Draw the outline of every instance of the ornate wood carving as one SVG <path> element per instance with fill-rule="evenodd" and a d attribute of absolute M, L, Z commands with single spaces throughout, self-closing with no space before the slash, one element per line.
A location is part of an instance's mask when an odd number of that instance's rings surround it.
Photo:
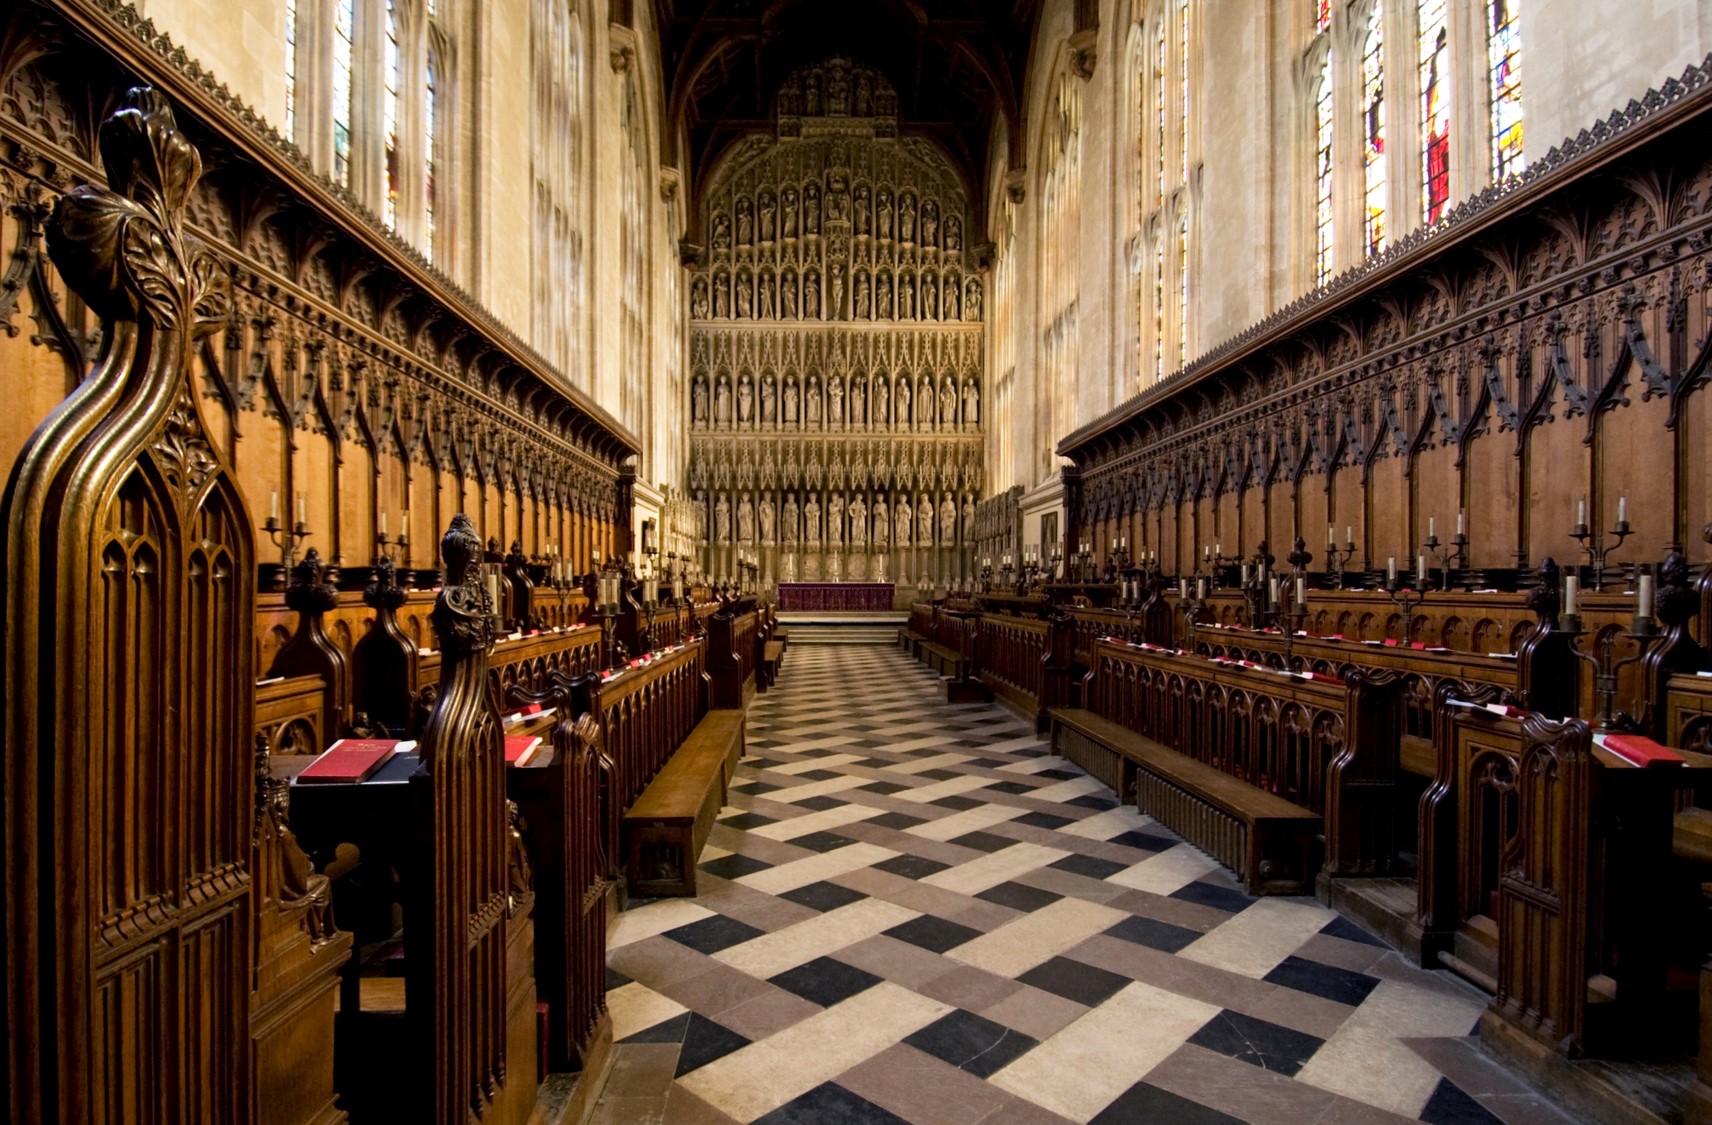
<path fill-rule="evenodd" d="M 446 575 L 432 618 L 443 654 L 438 697 L 420 738 L 420 770 L 410 781 L 416 827 L 410 874 L 406 875 L 407 927 L 406 999 L 412 1044 L 429 1071 L 408 1086 L 417 1120 L 454 1125 L 491 1113 L 506 1121 L 522 1121 L 534 1100 L 533 1049 L 519 1056 L 508 1041 L 511 1002 L 510 919 L 527 922 L 534 901 L 526 879 L 515 886 L 511 824 L 506 794 L 502 722 L 488 682 L 488 657 L 493 645 L 493 607 L 479 579 L 481 544 L 468 517 L 458 515 L 441 543 Z"/>
<path fill-rule="evenodd" d="M 100 149 L 112 189 L 83 185 L 59 200 L 46 236 L 55 267 L 104 323 L 97 365 L 26 444 L 5 493 L 7 650 L 5 656 L 5 847 L 14 860 L 6 880 L 8 1115 L 16 1121 L 95 1122 L 146 1104 L 168 1120 L 251 1121 L 250 1014 L 254 949 L 252 865 L 257 860 L 252 777 L 254 550 L 248 517 L 228 465 L 206 436 L 191 377 L 198 342 L 227 322 L 233 309 L 229 275 L 211 249 L 184 225 L 203 165 L 159 93 L 141 87 L 128 92 L 100 130 Z"/>

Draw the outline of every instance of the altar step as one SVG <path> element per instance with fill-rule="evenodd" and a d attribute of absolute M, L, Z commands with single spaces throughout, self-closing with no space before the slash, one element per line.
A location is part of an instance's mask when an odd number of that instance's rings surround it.
<path fill-rule="evenodd" d="M 891 645 L 897 642 L 898 629 L 909 621 L 907 613 L 828 613 L 808 611 L 780 612 L 779 621 L 790 631 L 790 645 Z"/>

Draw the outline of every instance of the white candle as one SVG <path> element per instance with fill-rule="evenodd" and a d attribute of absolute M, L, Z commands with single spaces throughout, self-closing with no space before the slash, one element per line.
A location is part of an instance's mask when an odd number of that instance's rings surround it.
<path fill-rule="evenodd" d="M 1586 504 L 1585 499 L 1578 500 L 1576 526 L 1579 528 L 1586 525 Z"/>
<path fill-rule="evenodd" d="M 1298 605 L 1306 605 L 1306 591 L 1305 578 L 1301 577 L 1296 577 L 1296 601 Z"/>
<path fill-rule="evenodd" d="M 1618 524 L 1624 524 L 1627 522 L 1626 511 L 1626 497 L 1620 497 L 1618 508 Z"/>
<path fill-rule="evenodd" d="M 1115 552 L 1118 548 L 1118 540 L 1113 538 L 1111 549 Z"/>
<path fill-rule="evenodd" d="M 1208 559 L 1210 560 L 1212 552 L 1210 546 L 1204 546 L 1204 558 Z"/>
<path fill-rule="evenodd" d="M 304 493 L 300 491 L 297 494 L 296 500 L 297 506 L 297 522 L 301 524 L 306 522 L 306 502 Z"/>
<path fill-rule="evenodd" d="M 1179 583 L 1179 597 L 1186 600 L 1189 595 L 1189 582 L 1187 578 L 1180 578 Z"/>
<path fill-rule="evenodd" d="M 1579 580 L 1574 574 L 1566 576 L 1564 581 L 1563 604 L 1563 614 L 1568 615 L 1574 615 L 1577 611 L 1577 603 L 1579 588 Z"/>
<path fill-rule="evenodd" d="M 1427 569 L 1425 555 L 1417 555 L 1417 579 L 1418 583 L 1424 586 L 1427 578 Z"/>
<path fill-rule="evenodd" d="M 1436 537 L 1436 517 L 1429 517 L 1429 538 Z"/>
<path fill-rule="evenodd" d="M 1127 550 L 1127 537 L 1120 537 L 1119 544 L 1120 549 Z"/>
<path fill-rule="evenodd" d="M 279 514 L 279 505 L 278 490 L 273 490 L 270 494 L 270 520 L 277 523 Z"/>
<path fill-rule="evenodd" d="M 1353 537 L 1353 527 L 1346 525 L 1346 545 L 1349 549 L 1353 549 L 1354 544 Z"/>
<path fill-rule="evenodd" d="M 1335 549 L 1335 529 L 1333 525 L 1328 524 L 1328 531 L 1327 542 L 1328 550 Z"/>
<path fill-rule="evenodd" d="M 1457 534 L 1460 536 L 1466 534 L 1465 529 L 1465 512 L 1459 512 L 1457 522 Z"/>
<path fill-rule="evenodd" d="M 1653 575 L 1643 573 L 1638 580 L 1636 618 L 1652 617 L 1653 601 Z"/>
<path fill-rule="evenodd" d="M 1274 577 L 1269 580 L 1268 595 L 1268 602 L 1269 606 L 1276 606 L 1279 602 L 1279 596 L 1280 588 L 1278 579 Z"/>
<path fill-rule="evenodd" d="M 1251 574 L 1250 564 L 1244 563 L 1241 569 L 1242 581 L 1245 585 L 1249 582 Z"/>
<path fill-rule="evenodd" d="M 1388 580 L 1395 581 L 1397 577 L 1397 569 L 1395 557 L 1388 557 L 1387 572 Z"/>
<path fill-rule="evenodd" d="M 408 534 L 410 510 L 407 508 L 402 511 L 401 519 L 400 538 L 404 540 L 408 540 Z"/>
<path fill-rule="evenodd" d="M 1214 552 L 1216 557 L 1223 558 L 1222 543 L 1216 543 L 1215 545 Z"/>
<path fill-rule="evenodd" d="M 388 534 L 387 521 L 387 514 L 384 510 L 379 513 L 379 531 L 381 536 L 384 537 Z"/>
<path fill-rule="evenodd" d="M 1204 600 L 1206 592 L 1206 578 L 1202 577 L 1197 579 L 1196 595 L 1197 599 Z"/>

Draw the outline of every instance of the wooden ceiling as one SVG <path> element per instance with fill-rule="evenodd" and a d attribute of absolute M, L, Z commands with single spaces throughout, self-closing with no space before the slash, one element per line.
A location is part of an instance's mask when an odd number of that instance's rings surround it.
<path fill-rule="evenodd" d="M 655 0 L 669 115 L 662 157 L 698 183 L 726 146 L 745 135 L 773 130 L 773 98 L 781 82 L 797 68 L 839 55 L 885 72 L 898 91 L 901 132 L 934 138 L 963 173 L 978 198 L 994 120 L 999 119 L 1011 139 L 1012 165 L 1021 166 L 1023 72 L 1041 0 Z"/>

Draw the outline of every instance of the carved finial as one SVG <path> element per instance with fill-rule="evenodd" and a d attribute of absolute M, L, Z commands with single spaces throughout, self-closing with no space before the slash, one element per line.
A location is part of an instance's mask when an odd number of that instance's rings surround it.
<path fill-rule="evenodd" d="M 396 565 L 390 556 L 381 555 L 376 557 L 372 567 L 374 574 L 373 581 L 364 589 L 363 599 L 365 604 L 376 609 L 387 608 L 395 610 L 405 602 L 407 594 L 398 580 Z"/>
<path fill-rule="evenodd" d="M 1537 585 L 1529 594 L 1528 603 L 1530 610 L 1536 614 L 1541 625 L 1556 627 L 1561 606 L 1561 570 L 1554 558 L 1548 556 L 1542 561 L 1535 574 Z"/>
<path fill-rule="evenodd" d="M 514 539 L 504 560 L 508 566 L 521 567 L 527 564 L 528 560 L 523 553 L 520 540 Z"/>
<path fill-rule="evenodd" d="M 229 274 L 210 248 L 183 229 L 183 209 L 202 173 L 199 152 L 178 130 L 167 99 L 151 87 L 129 89 L 120 106 L 101 126 L 100 146 L 109 188 L 82 184 L 60 199 L 46 237 L 54 261 L 68 283 L 105 321 L 132 321 L 147 318 L 163 328 L 203 336 L 229 323 L 233 301 Z"/>
<path fill-rule="evenodd" d="M 1680 551 L 1672 549 L 1658 566 L 1655 587 L 1655 618 L 1666 627 L 1686 624 L 1699 610 L 1699 594 L 1695 588 L 1688 560 Z"/>
<path fill-rule="evenodd" d="M 442 540 L 441 550 L 446 570 L 446 585 L 451 586 L 461 586 L 474 583 L 472 570 L 480 560 L 481 543 L 468 516 L 461 513 L 454 517 Z"/>
<path fill-rule="evenodd" d="M 1305 539 L 1299 535 L 1294 541 L 1292 553 L 1288 556 L 1287 561 L 1295 568 L 1305 570 L 1314 559 L 1314 555 L 1307 550 Z"/>
<path fill-rule="evenodd" d="M 324 564 L 317 549 L 311 548 L 300 562 L 293 567 L 285 596 L 286 606 L 301 613 L 307 612 L 324 613 L 336 607 L 338 599 L 337 583 L 338 569 Z"/>
<path fill-rule="evenodd" d="M 445 572 L 445 583 L 430 619 L 447 657 L 466 655 L 478 649 L 486 649 L 492 641 L 492 604 L 480 580 L 479 565 L 482 560 L 481 541 L 468 517 L 461 513 L 456 515 L 442 540 L 441 548 Z"/>

